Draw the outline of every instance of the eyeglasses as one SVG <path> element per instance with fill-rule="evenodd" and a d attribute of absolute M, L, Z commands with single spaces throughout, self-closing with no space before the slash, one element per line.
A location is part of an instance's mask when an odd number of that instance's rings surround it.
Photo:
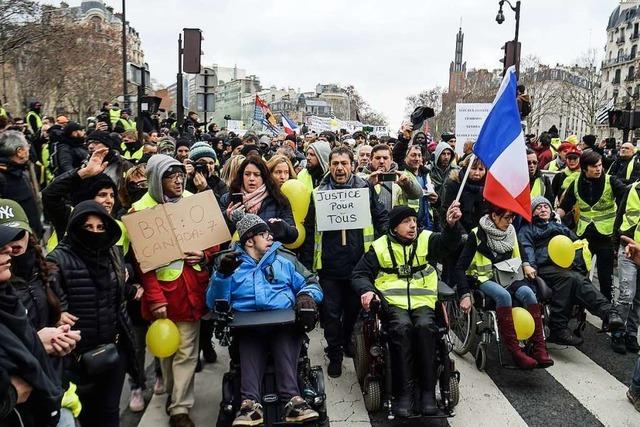
<path fill-rule="evenodd" d="M 267 240 L 274 235 L 269 231 L 263 231 L 265 232 L 257 233 L 256 236 L 260 236 L 266 240 Z"/>
<path fill-rule="evenodd" d="M 199 161 L 196 163 L 200 164 L 211 165 L 215 165 L 215 161 Z"/>
<path fill-rule="evenodd" d="M 146 180 L 142 181 L 136 182 L 129 182 L 128 185 L 131 188 L 144 189 L 148 188 L 148 184 Z"/>
<path fill-rule="evenodd" d="M 528 161 L 528 163 L 527 161 L 528 165 L 537 165 L 538 163 L 538 161 Z"/>
<path fill-rule="evenodd" d="M 510 214 L 506 214 L 500 217 L 500 218 L 509 222 L 513 221 L 515 217 L 514 215 Z"/>
<path fill-rule="evenodd" d="M 164 176 L 163 177 L 162 179 L 177 181 L 184 181 L 185 179 L 185 174 L 182 172 L 173 172 L 175 173 L 168 174 Z"/>

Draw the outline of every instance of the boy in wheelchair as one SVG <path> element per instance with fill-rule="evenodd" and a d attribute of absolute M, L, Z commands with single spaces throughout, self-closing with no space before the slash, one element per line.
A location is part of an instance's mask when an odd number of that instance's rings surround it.
<path fill-rule="evenodd" d="M 460 299 L 460 308 L 466 312 L 472 309 L 470 283 L 477 284 L 480 291 L 492 299 L 496 306 L 497 324 L 501 341 L 508 350 L 517 366 L 523 369 L 552 366 L 553 362 L 547 351 L 544 338 L 540 307 L 534 292 L 521 273 L 519 277 L 501 278 L 501 265 L 510 265 L 517 266 L 514 270 L 519 271 L 522 262 L 515 230 L 512 224 L 514 213 L 496 206 L 491 206 L 489 212 L 480 219 L 479 226 L 471 231 L 455 268 L 455 281 Z M 535 329 L 532 337 L 533 349 L 530 356 L 524 352 L 517 340 L 512 313 L 512 296 L 522 303 L 532 316 L 535 323 Z"/>
<path fill-rule="evenodd" d="M 292 253 L 282 248 L 280 242 L 274 242 L 268 225 L 256 215 L 246 214 L 236 224 L 239 240 L 236 250 L 221 254 L 217 261 L 218 267 L 207 292 L 207 305 L 214 309 L 216 301 L 227 300 L 233 312 L 248 312 L 269 311 L 295 308 L 297 313 L 316 309 L 323 296 L 315 276 L 307 271 L 296 259 Z M 233 335 L 238 345 L 241 375 L 240 393 L 242 402 L 233 426 L 256 426 L 264 423 L 261 401 L 261 386 L 269 352 L 273 358 L 279 398 L 289 400 L 285 407 L 284 422 L 297 423 L 316 420 L 319 416 L 301 396 L 298 383 L 298 365 L 304 334 L 295 324 L 238 329 Z M 310 324 L 304 325 L 306 330 L 314 329 L 315 317 L 301 316 Z"/>
<path fill-rule="evenodd" d="M 588 277 L 586 268 L 583 261 L 577 257 L 572 266 L 566 270 L 554 264 L 550 259 L 547 246 L 550 240 L 557 235 L 564 235 L 574 241 L 578 238 L 568 227 L 555 221 L 550 202 L 546 198 L 539 196 L 532 199 L 531 203 L 532 211 L 532 222 L 522 227 L 518 233 L 518 237 L 522 250 L 522 258 L 529 264 L 525 269 L 525 275 L 531 279 L 540 276 L 552 290 L 553 294 L 551 302 L 549 323 L 550 333 L 546 341 L 563 345 L 576 346 L 582 344 L 583 340 L 569 330 L 568 325 L 574 305 L 579 304 L 585 307 L 589 311 L 602 319 L 606 329 L 613 332 L 624 328 L 624 323 L 617 310 L 612 305 L 595 287 Z"/>
<path fill-rule="evenodd" d="M 435 415 L 438 411 L 435 395 L 436 377 L 436 341 L 435 308 L 438 291 L 438 279 L 437 272 L 430 262 L 447 255 L 455 250 L 461 238 L 460 228 L 457 224 L 461 216 L 458 202 L 453 202 L 446 213 L 446 225 L 442 233 L 418 230 L 416 210 L 405 206 L 396 206 L 389 213 L 389 232 L 375 241 L 369 250 L 360 260 L 353 271 L 352 284 L 361 299 L 363 309 L 368 312 L 372 299 L 380 299 L 382 304 L 382 316 L 383 328 L 388 332 L 391 363 L 395 414 L 401 417 L 411 416 L 413 412 L 414 384 L 414 374 L 417 369 L 421 397 L 419 412 L 425 415 Z"/>

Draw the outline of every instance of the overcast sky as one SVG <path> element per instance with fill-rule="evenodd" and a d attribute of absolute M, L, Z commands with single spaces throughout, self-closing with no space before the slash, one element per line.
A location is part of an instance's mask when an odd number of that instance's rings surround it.
<path fill-rule="evenodd" d="M 404 120 L 405 97 L 437 85 L 448 86 L 448 69 L 454 55 L 456 34 L 461 21 L 465 36 L 463 60 L 467 62 L 467 68 L 500 68 L 503 42 L 514 38 L 515 16 L 510 10 L 505 10 L 506 21 L 500 26 L 495 22 L 498 0 L 198 0 L 175 0 L 133 1 L 127 0 L 127 19 L 141 35 L 143 49 L 153 78 L 165 85 L 174 81 L 177 70 L 177 36 L 184 26 L 203 29 L 203 66 L 214 63 L 246 69 L 248 74 L 257 74 L 264 88 L 272 85 L 310 91 L 319 83 L 353 84 L 373 108 L 385 114 L 394 130 Z M 608 17 L 619 2 L 615 0 L 522 0 L 520 38 L 524 55 L 535 54 L 546 64 L 571 63 L 591 47 L 603 53 Z M 121 10 L 121 0 L 106 0 L 117 11 Z M 81 0 L 66 0 L 73 6 L 79 5 Z"/>

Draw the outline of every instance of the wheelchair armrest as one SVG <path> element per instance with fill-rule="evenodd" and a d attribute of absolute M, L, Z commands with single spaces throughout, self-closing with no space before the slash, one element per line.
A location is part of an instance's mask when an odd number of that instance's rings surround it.
<path fill-rule="evenodd" d="M 540 301 L 548 301 L 552 299 L 553 292 L 552 290 L 541 277 L 537 276 L 535 280 L 536 285 L 539 298 Z"/>
<path fill-rule="evenodd" d="M 444 282 L 439 280 L 438 285 L 438 301 L 454 300 L 456 297 L 456 292 Z"/>

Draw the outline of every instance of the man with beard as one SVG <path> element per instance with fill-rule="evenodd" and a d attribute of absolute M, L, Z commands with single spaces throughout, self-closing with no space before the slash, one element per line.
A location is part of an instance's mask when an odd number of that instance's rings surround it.
<path fill-rule="evenodd" d="M 54 175 L 57 176 L 81 166 L 88 156 L 88 152 L 85 146 L 85 131 L 83 126 L 75 122 L 70 122 L 63 128 L 61 141 L 56 144 L 52 154 L 54 167 Z"/>
<path fill-rule="evenodd" d="M 442 197 L 445 182 L 449 176 L 452 169 L 458 169 L 458 166 L 452 164 L 455 155 L 452 147 L 444 140 L 439 142 L 435 149 L 432 166 L 430 170 L 430 175 L 434 188 L 435 193 L 437 194 L 438 200 L 433 204 L 434 210 L 434 215 L 438 217 L 438 211 Z M 440 223 L 438 218 L 434 218 L 434 224 L 438 224 Z"/>
<path fill-rule="evenodd" d="M 328 141 L 318 140 L 310 144 L 307 149 L 306 156 L 307 163 L 305 169 L 298 174 L 297 179 L 303 182 L 308 190 L 310 192 L 319 185 L 320 181 L 326 173 L 328 168 L 328 160 L 331 149 Z"/>
<path fill-rule="evenodd" d="M 412 208 L 417 212 L 417 223 L 420 228 L 431 230 L 433 226 L 433 220 L 430 205 L 437 203 L 438 197 L 434 190 L 433 185 L 428 170 L 424 165 L 424 158 L 423 153 L 425 150 L 423 146 L 415 145 L 410 145 L 404 160 L 405 168 L 404 174 L 415 179 L 422 191 L 419 197 L 415 199 L 409 199 L 407 205 Z"/>

